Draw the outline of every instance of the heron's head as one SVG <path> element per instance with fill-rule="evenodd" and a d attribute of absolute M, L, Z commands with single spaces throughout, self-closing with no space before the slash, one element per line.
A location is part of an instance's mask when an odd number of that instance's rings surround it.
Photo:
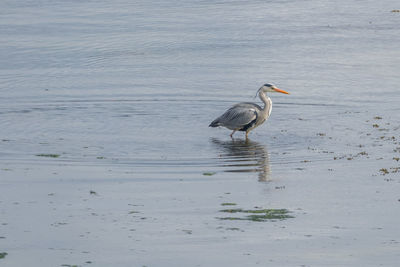
<path fill-rule="evenodd" d="M 286 94 L 290 94 L 289 93 L 276 87 L 276 86 L 272 84 L 267 83 L 263 85 L 258 91 L 259 93 L 260 91 L 265 93 L 270 92 L 277 92 Z"/>

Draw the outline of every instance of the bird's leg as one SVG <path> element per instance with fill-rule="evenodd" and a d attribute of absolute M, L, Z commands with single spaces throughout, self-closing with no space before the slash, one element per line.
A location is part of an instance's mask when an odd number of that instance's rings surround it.
<path fill-rule="evenodd" d="M 231 138 L 233 138 L 233 134 L 237 131 L 235 130 L 233 130 L 233 131 L 230 135 Z"/>
<path fill-rule="evenodd" d="M 247 130 L 245 135 L 246 139 L 248 139 L 249 130 L 248 132 Z"/>

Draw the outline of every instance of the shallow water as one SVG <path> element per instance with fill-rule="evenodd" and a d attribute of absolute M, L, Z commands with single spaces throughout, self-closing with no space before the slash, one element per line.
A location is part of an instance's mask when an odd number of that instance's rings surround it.
<path fill-rule="evenodd" d="M 384 5 L 375 1 L 309 1 L 205 1 L 191 2 L 173 1 L 147 2 L 112 1 L 66 2 L 60 1 L 3 1 L 0 5 L 0 89 L 0 252 L 8 253 L 0 262 L 6 266 L 40 265 L 117 266 L 323 266 L 395 266 L 399 260 L 400 238 L 397 228 L 399 217 L 400 98 L 398 92 L 400 61 L 399 15 L 397 1 L 386 1 Z M 239 132 L 230 140 L 228 130 L 207 128 L 210 122 L 232 104 L 241 101 L 260 101 L 254 98 L 257 89 L 265 82 L 274 83 L 292 95 L 270 94 L 274 104 L 270 120 L 251 133 L 247 142 Z M 286 209 L 293 218 L 260 222 L 249 220 L 221 220 L 227 207 L 242 210 Z"/>

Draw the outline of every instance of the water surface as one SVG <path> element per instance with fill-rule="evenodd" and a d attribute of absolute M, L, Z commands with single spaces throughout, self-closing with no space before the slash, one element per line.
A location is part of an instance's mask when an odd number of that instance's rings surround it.
<path fill-rule="evenodd" d="M 3 1 L 0 5 L 0 186 L 0 251 L 8 254 L 0 261 L 6 266 L 40 265 L 117 266 L 313 266 L 329 265 L 346 266 L 393 266 L 397 264 L 400 238 L 397 230 L 399 209 L 399 96 L 398 92 L 400 61 L 399 13 L 390 11 L 399 8 L 397 1 L 386 1 L 384 5 L 375 1 L 287 1 L 69 1 Z M 260 101 L 254 96 L 257 89 L 266 82 L 275 84 L 292 95 L 271 94 L 273 109 L 269 121 L 252 132 L 248 141 L 238 132 L 232 141 L 228 130 L 207 128 L 209 123 L 234 103 L 242 101 Z M 243 210 L 286 209 L 293 218 L 260 222 L 248 220 L 219 220 L 226 203 Z"/>

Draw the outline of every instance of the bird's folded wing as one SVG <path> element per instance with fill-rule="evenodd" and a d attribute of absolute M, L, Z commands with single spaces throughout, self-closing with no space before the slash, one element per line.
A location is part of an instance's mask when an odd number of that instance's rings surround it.
<path fill-rule="evenodd" d="M 220 120 L 223 124 L 228 125 L 234 127 L 238 127 L 246 125 L 250 123 L 257 118 L 257 113 L 255 108 L 243 107 L 238 106 L 234 106 L 225 112 L 220 118 Z"/>

